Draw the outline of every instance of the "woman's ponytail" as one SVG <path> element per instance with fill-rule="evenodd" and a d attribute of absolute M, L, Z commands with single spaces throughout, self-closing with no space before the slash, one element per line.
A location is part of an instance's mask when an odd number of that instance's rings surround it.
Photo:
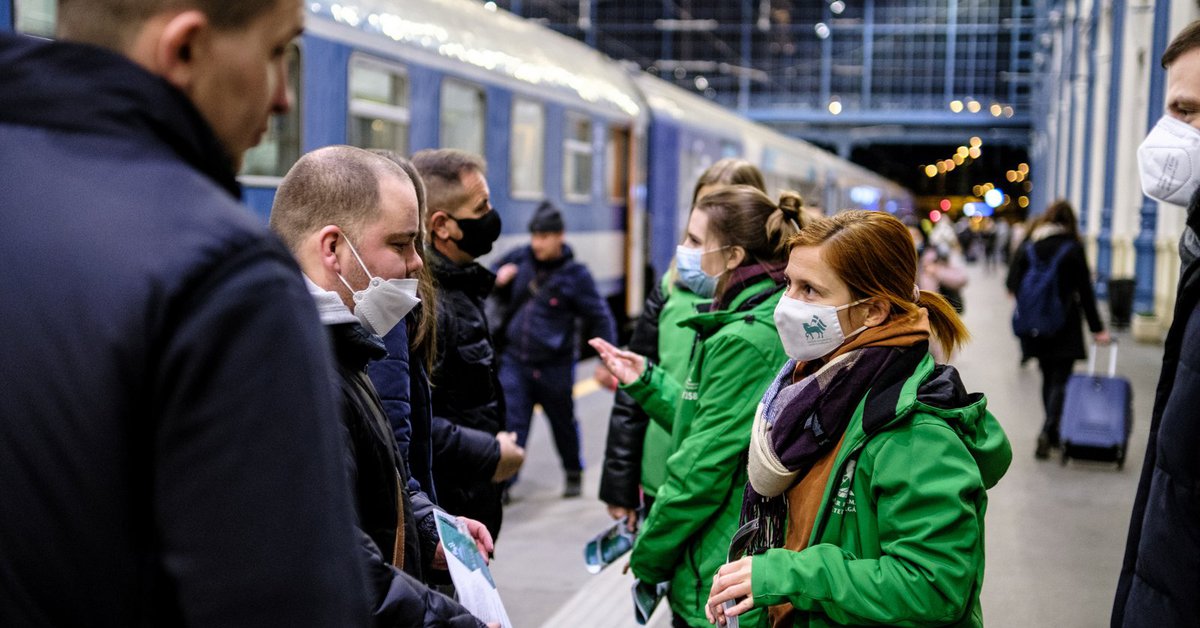
<path fill-rule="evenodd" d="M 786 190 L 781 193 L 775 209 L 768 217 L 766 225 L 767 242 L 776 256 L 786 259 L 787 253 L 787 243 L 805 227 L 809 220 L 803 209 L 803 197 L 796 192 Z"/>
<path fill-rule="evenodd" d="M 931 341 L 936 341 L 942 349 L 944 358 L 948 359 L 956 349 L 962 347 L 970 337 L 969 333 L 965 325 L 953 307 L 942 295 L 935 292 L 920 290 L 914 286 L 914 292 L 917 296 L 916 305 L 927 310 L 932 334 Z"/>

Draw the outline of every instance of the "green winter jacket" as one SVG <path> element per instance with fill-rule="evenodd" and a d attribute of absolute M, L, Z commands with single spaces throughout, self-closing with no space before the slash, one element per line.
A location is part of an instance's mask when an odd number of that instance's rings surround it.
<path fill-rule="evenodd" d="M 644 377 L 625 388 L 654 421 L 674 420 L 672 453 L 667 461 L 667 477 L 639 534 L 629 562 L 635 575 L 644 582 L 670 581 L 669 606 L 693 626 L 709 626 L 703 613 L 714 572 L 726 561 L 729 542 L 737 526 L 746 480 L 746 455 L 755 408 L 769 383 L 786 358 L 774 324 L 773 313 L 783 291 L 767 278 L 744 289 L 725 310 L 693 315 L 679 323 L 697 332 L 683 386 L 660 368 L 650 368 Z"/>
<path fill-rule="evenodd" d="M 864 403 L 860 403 L 847 429 L 807 548 L 799 552 L 772 548 L 752 561 L 752 588 L 756 608 L 788 602 L 796 607 L 794 626 L 888 625 L 893 626 L 983 626 L 979 596 L 984 574 L 984 518 L 987 502 L 986 490 L 995 485 L 1011 463 L 1011 449 L 1006 436 L 979 393 L 967 395 L 953 367 L 935 366 L 933 358 L 926 353 L 911 376 L 893 386 L 896 398 L 894 416 L 882 414 L 871 437 L 863 432 Z"/>
<path fill-rule="evenodd" d="M 669 376 L 677 381 L 683 380 L 688 374 L 689 356 L 696 333 L 693 328 L 678 324 L 696 313 L 696 305 L 710 301 L 688 290 L 674 286 L 669 273 L 662 277 L 662 293 L 667 296 L 658 317 L 658 355 L 661 366 Z M 656 497 L 660 486 L 665 482 L 667 474 L 666 462 L 672 451 L 672 422 L 675 416 L 667 416 L 663 422 L 652 419 L 647 426 L 644 442 L 641 471 L 641 482 L 644 490 L 648 495 Z"/>

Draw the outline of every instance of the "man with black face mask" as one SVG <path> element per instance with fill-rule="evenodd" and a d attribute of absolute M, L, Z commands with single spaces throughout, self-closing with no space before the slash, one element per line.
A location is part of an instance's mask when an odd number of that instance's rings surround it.
<path fill-rule="evenodd" d="M 1200 225 L 1200 20 L 1188 25 L 1166 48 L 1161 61 L 1167 72 L 1167 112 L 1137 150 L 1143 193 L 1163 203 L 1161 211 L 1172 211 L 1171 206 L 1187 205 L 1187 225 L 1180 244 L 1183 269 L 1179 283 L 1173 321 L 1165 343 L 1162 372 L 1156 391 L 1144 464 L 1131 520 L 1126 550 L 1112 617 L 1112 626 L 1195 626 L 1200 616 L 1200 598 L 1195 594 L 1200 575 L 1200 547 L 1195 540 L 1200 532 L 1196 514 L 1200 507 L 1200 469 L 1195 462 L 1200 445 L 1200 358 L 1200 279 L 1196 233 Z"/>
<path fill-rule="evenodd" d="M 498 538 L 502 520 L 501 483 L 517 473 L 525 456 L 513 433 L 505 431 L 505 401 L 498 377 L 498 362 L 485 314 L 485 300 L 494 287 L 495 275 L 474 260 L 488 253 L 501 231 L 500 215 L 491 207 L 483 159 L 456 149 L 421 150 L 411 158 L 427 187 L 428 263 L 438 285 L 437 352 L 433 374 L 433 473 L 440 506 L 451 512 L 484 522 L 494 538 Z"/>

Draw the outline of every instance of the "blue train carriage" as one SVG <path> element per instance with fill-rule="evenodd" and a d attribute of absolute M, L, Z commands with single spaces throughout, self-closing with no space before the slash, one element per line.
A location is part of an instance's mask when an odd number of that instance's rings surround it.
<path fill-rule="evenodd" d="M 503 234 L 485 264 L 511 248 L 527 244 L 526 224 L 539 203 L 548 199 L 562 208 L 574 253 L 592 272 L 618 318 L 639 312 L 643 298 L 641 274 L 626 271 L 643 266 L 640 225 L 643 221 L 644 156 L 638 153 L 647 122 L 629 76 L 619 65 L 585 45 L 536 24 L 468 0 L 360 0 L 356 2 L 309 2 L 305 34 L 290 55 L 289 70 L 299 97 L 291 114 L 277 118 L 263 143 L 249 154 L 241 178 L 250 206 L 266 216 L 281 176 L 301 153 L 333 143 L 387 149 L 406 156 L 425 148 L 454 147 L 486 156 L 491 199 L 504 221 Z"/>
<path fill-rule="evenodd" d="M 881 190 L 886 181 L 817 147 L 746 119 L 695 94 L 647 74 L 641 74 L 636 80 L 650 111 L 648 212 L 650 220 L 650 259 L 655 271 L 661 273 L 666 269 L 685 228 L 695 181 L 706 168 L 720 158 L 734 156 L 744 158 L 761 168 L 769 192 L 774 196 L 784 189 L 801 193 L 808 205 L 830 212 L 850 207 L 843 200 L 847 193 L 839 186 L 847 185 L 844 172 L 853 171 L 857 180 L 868 181 Z"/>

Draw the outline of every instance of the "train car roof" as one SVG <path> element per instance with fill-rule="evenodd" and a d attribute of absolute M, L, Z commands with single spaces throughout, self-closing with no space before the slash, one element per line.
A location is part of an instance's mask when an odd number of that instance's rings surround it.
<path fill-rule="evenodd" d="M 311 1 L 306 5 L 310 13 L 341 25 L 378 36 L 474 71 L 481 77 L 500 76 L 543 94 L 548 90 L 622 117 L 637 117 L 643 112 L 628 73 L 616 62 L 578 41 L 502 10 L 489 10 L 479 3 L 466 0 L 342 0 L 337 2 Z"/>
<path fill-rule="evenodd" d="M 744 157 L 758 164 L 767 172 L 806 177 L 814 181 L 822 172 L 839 181 L 870 185 L 897 195 L 909 195 L 908 190 L 894 182 L 825 150 L 802 140 L 788 136 L 766 126 L 749 120 L 724 107 L 648 73 L 640 73 L 635 79 L 645 98 L 652 114 L 659 117 L 666 116 L 680 124 L 743 143 Z"/>

